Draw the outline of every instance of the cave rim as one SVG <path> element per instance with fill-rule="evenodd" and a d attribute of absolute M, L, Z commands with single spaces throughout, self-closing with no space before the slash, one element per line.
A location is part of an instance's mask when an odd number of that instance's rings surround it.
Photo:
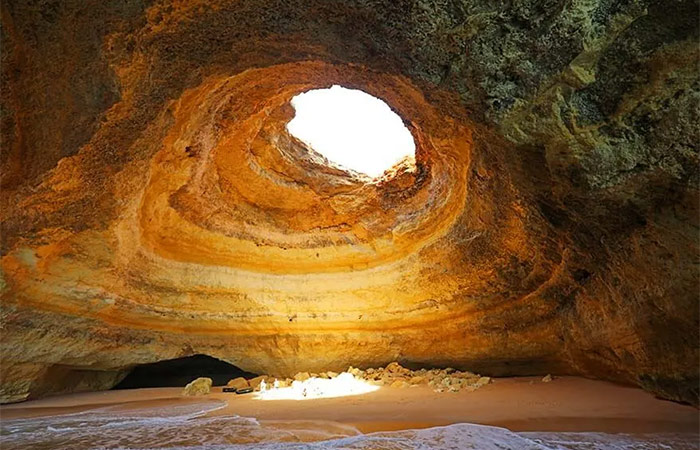
<path fill-rule="evenodd" d="M 372 90 L 365 90 L 364 86 L 351 82 L 344 82 L 339 79 L 329 83 L 308 87 L 295 93 L 288 99 L 287 103 L 292 109 L 293 115 L 284 125 L 284 131 L 290 138 L 304 149 L 318 165 L 341 171 L 341 177 L 351 179 L 362 185 L 369 184 L 382 184 L 392 180 L 400 173 L 412 173 L 417 174 L 426 169 L 425 164 L 418 155 L 422 150 L 413 122 L 407 119 L 391 102 Z M 298 105 L 297 102 L 304 101 L 304 96 L 310 95 L 329 96 L 336 90 L 344 95 L 351 96 L 356 100 L 362 98 L 371 102 L 379 108 L 385 110 L 375 116 L 375 120 L 381 120 L 385 128 L 395 128 L 393 140 L 403 139 L 408 141 L 399 145 L 408 144 L 409 149 L 396 151 L 389 163 L 380 164 L 381 170 L 372 173 L 343 163 L 328 155 L 329 151 L 321 149 L 310 140 L 297 135 L 290 127 L 298 119 L 305 121 L 313 120 L 307 117 L 300 118 L 300 108 L 307 111 L 314 107 Z M 376 140 L 376 137 L 369 137 L 368 141 Z M 382 148 L 382 153 L 391 153 L 391 149 L 387 152 Z M 372 158 L 375 154 L 363 156 Z M 389 125 L 388 121 L 395 122 Z M 400 146 L 395 143 L 394 147 Z M 360 113 L 365 111 L 356 111 Z"/>

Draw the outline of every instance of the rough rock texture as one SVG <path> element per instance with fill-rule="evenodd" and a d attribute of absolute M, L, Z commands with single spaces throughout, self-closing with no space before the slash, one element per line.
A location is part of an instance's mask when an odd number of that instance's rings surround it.
<path fill-rule="evenodd" d="M 471 392 L 487 385 L 492 381 L 490 377 L 485 377 L 469 372 L 458 371 L 452 368 L 442 369 L 421 369 L 413 371 L 403 367 L 398 362 L 392 362 L 385 368 L 369 368 L 364 370 L 350 366 L 343 376 L 351 375 L 357 379 L 379 386 L 388 386 L 398 388 L 403 388 L 422 385 L 428 385 L 436 392 L 458 392 L 462 390 Z M 319 374 L 312 374 L 313 378 L 335 379 L 339 374 L 330 372 Z M 283 385 L 290 385 L 291 379 L 282 380 Z M 309 379 L 308 373 L 304 380 Z M 299 380 L 298 375 L 293 378 Z"/>
<path fill-rule="evenodd" d="M 237 389 L 241 389 L 247 387 L 249 387 L 249 383 L 246 379 L 242 377 L 238 377 L 229 381 L 226 385 L 228 387 L 236 388 Z"/>
<path fill-rule="evenodd" d="M 109 388 L 133 365 L 197 354 L 211 355 L 249 371 L 277 375 L 383 365 L 391 361 L 469 369 L 486 375 L 577 374 L 637 384 L 665 398 L 698 403 L 698 97 L 698 4 L 694 1 L 459 1 L 329 0 L 308 2 L 207 0 L 189 1 L 7 0 L 1 6 L 2 61 L 0 129 L 2 133 L 0 217 L 2 221 L 0 400 L 13 401 L 75 388 L 76 372 L 92 388 Z M 400 167 L 375 183 L 330 167 L 286 133 L 285 123 L 295 114 L 288 101 L 298 92 L 334 84 L 361 89 L 385 100 L 409 125 L 417 144 L 417 168 Z"/>
<path fill-rule="evenodd" d="M 209 394 L 211 390 L 212 384 L 212 378 L 201 377 L 194 380 L 187 384 L 183 390 L 182 395 L 187 396 L 197 396 Z"/>

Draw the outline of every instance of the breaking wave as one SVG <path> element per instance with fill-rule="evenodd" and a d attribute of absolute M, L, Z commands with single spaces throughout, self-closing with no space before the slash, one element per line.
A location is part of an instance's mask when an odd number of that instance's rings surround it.
<path fill-rule="evenodd" d="M 84 449 L 115 449 L 144 450 L 159 449 L 182 450 L 316 450 L 339 449 L 368 450 L 460 450 L 465 449 L 496 450 L 512 449 L 525 450 L 659 450 L 663 449 L 694 450 L 698 448 L 697 435 L 675 434 L 634 435 L 599 433 L 515 433 L 503 428 L 468 424 L 459 424 L 426 429 L 362 434 L 353 427 L 334 422 L 312 421 L 268 421 L 260 422 L 253 418 L 234 416 L 206 416 L 210 412 L 222 408 L 226 403 L 217 401 L 137 410 L 124 412 L 115 407 L 107 407 L 80 413 L 37 418 L 4 420 L 0 423 L 0 446 L 3 450 Z"/>

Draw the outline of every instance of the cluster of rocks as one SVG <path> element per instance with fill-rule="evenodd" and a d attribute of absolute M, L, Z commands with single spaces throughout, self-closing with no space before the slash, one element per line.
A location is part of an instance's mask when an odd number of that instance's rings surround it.
<path fill-rule="evenodd" d="M 402 388 L 425 385 L 430 387 L 436 392 L 446 392 L 473 391 L 492 382 L 491 377 L 485 377 L 466 371 L 459 371 L 451 368 L 441 369 L 427 369 L 411 370 L 402 366 L 396 362 L 392 362 L 384 368 L 371 368 L 364 370 L 351 367 L 347 371 L 358 378 L 379 386 L 389 386 L 395 388 Z"/>
<path fill-rule="evenodd" d="M 247 388 L 253 388 L 253 390 L 258 391 L 261 389 L 261 386 L 265 386 L 271 382 L 272 378 L 266 375 L 262 375 L 251 379 L 248 379 L 241 377 L 229 380 L 229 381 L 225 387 L 234 388 L 238 390 L 243 390 Z"/>
<path fill-rule="evenodd" d="M 356 378 L 378 386 L 386 386 L 394 388 L 402 388 L 425 385 L 430 387 L 437 392 L 444 392 L 473 391 L 491 382 L 491 378 L 465 371 L 459 371 L 451 368 L 441 369 L 429 369 L 411 370 L 402 366 L 397 362 L 392 362 L 384 368 L 369 368 L 364 370 L 350 366 L 346 372 L 351 374 Z M 318 373 L 301 372 L 296 374 L 293 378 L 277 379 L 265 376 L 256 378 L 255 380 L 263 378 L 269 387 L 290 387 L 294 381 L 305 381 L 312 378 L 331 379 L 338 377 L 339 373 L 331 371 Z M 251 386 L 259 390 L 260 381 L 247 380 Z M 240 378 L 228 383 L 232 383 L 238 380 L 247 381 Z M 269 380 L 273 380 L 271 385 Z"/>
<path fill-rule="evenodd" d="M 421 386 L 428 386 L 436 392 L 446 392 L 473 391 L 492 382 L 491 377 L 486 377 L 467 371 L 460 371 L 452 368 L 411 370 L 402 366 L 397 362 L 392 362 L 384 368 L 369 368 L 364 370 L 350 366 L 345 373 L 349 373 L 355 378 L 379 386 L 387 386 L 393 388 L 403 388 Z M 342 374 L 332 371 L 317 373 L 299 372 L 292 378 L 279 379 L 271 376 L 264 375 L 249 379 L 241 377 L 230 380 L 225 387 L 241 390 L 251 388 L 256 391 L 269 389 L 290 387 L 296 381 L 301 383 L 314 378 L 327 379 L 333 379 Z M 211 378 L 199 378 L 186 386 L 184 395 L 199 395 L 208 393 L 211 387 Z"/>

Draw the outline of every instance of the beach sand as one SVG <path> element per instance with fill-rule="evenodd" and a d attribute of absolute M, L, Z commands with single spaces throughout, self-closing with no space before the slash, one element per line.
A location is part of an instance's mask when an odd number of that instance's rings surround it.
<path fill-rule="evenodd" d="M 156 388 L 85 393 L 58 396 L 0 407 L 0 419 L 39 417 L 80 412 L 107 406 L 123 411 L 195 403 L 224 401 L 225 407 L 209 412 L 208 416 L 236 415 L 255 418 L 259 421 L 284 421 L 334 422 L 355 427 L 363 433 L 432 427 L 460 423 L 469 423 L 496 426 L 518 431 L 637 433 L 699 433 L 698 412 L 696 408 L 658 399 L 640 389 L 576 377 L 558 377 L 546 384 L 539 378 L 496 378 L 493 383 L 473 392 L 437 393 L 427 386 L 404 388 L 383 387 L 376 391 L 361 395 L 322 399 L 296 400 L 260 400 L 253 394 L 239 395 L 221 392 L 221 387 L 213 388 L 212 393 L 202 397 L 181 397 L 181 388 Z"/>

